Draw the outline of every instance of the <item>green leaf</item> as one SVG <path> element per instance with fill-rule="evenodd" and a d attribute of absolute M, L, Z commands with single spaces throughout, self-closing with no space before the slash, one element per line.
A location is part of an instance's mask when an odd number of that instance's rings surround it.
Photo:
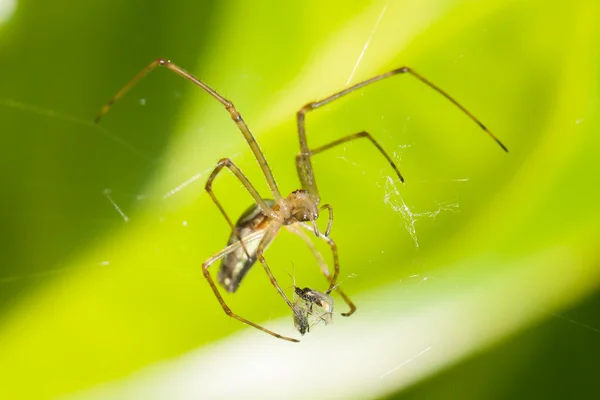
<path fill-rule="evenodd" d="M 548 5 L 540 2 L 396 2 L 320 3 L 312 0 L 280 9 L 265 1 L 153 6 L 134 4 L 23 6 L 2 32 L 3 70 L 0 100 L 6 140 L 2 159 L 6 193 L 2 216 L 8 234 L 2 271 L 3 313 L 0 335 L 1 398 L 49 398 L 71 393 L 100 398 L 196 396 L 376 397 L 386 395 L 491 346 L 598 289 L 598 188 L 589 182 L 600 172 L 595 159 L 598 150 L 597 7 L 594 2 Z M 398 76 L 378 83 L 307 115 L 309 143 L 315 147 L 363 129 L 372 133 L 398 162 L 407 184 L 394 182 L 392 169 L 368 143 L 357 141 L 315 157 L 314 168 L 324 200 L 335 208 L 334 237 L 340 251 L 342 287 L 357 302 L 358 313 L 347 319 L 336 314 L 333 325 L 316 327 L 299 345 L 280 341 L 226 317 L 201 273 L 201 262 L 223 248 L 230 231 L 203 186 L 219 158 L 230 157 L 266 197 L 270 197 L 259 168 L 226 111 L 212 97 L 165 69 L 154 72 L 117 103 L 98 128 L 89 122 L 105 100 L 155 57 L 169 57 L 233 101 L 256 136 L 284 194 L 298 188 L 293 162 L 297 150 L 295 111 L 304 104 L 385 71 L 407 64 L 451 94 L 482 120 L 511 150 L 506 154 L 454 106 L 410 76 Z M 294 335 L 289 310 L 258 266 L 237 294 L 223 296 L 234 312 L 286 335 Z M 305 244 L 283 231 L 266 254 L 281 287 L 289 288 L 293 275 L 300 286 L 326 287 Z M 213 187 L 233 220 L 252 202 L 237 180 L 223 173 Z M 345 305 L 336 297 L 336 310 L 343 312 Z M 138 19 L 140 6 L 149 14 Z"/>

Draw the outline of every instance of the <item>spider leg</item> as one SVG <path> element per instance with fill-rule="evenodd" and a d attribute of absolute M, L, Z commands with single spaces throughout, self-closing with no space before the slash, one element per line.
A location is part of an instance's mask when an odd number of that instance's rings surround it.
<path fill-rule="evenodd" d="M 228 168 L 240 181 L 250 194 L 254 200 L 265 214 L 273 218 L 278 218 L 277 214 L 266 204 L 252 184 L 237 166 L 228 158 L 220 159 L 205 185 L 205 189 L 208 193 L 224 217 L 231 228 L 233 233 L 241 243 L 242 246 L 247 257 L 250 258 L 247 248 L 241 238 L 237 229 L 216 197 L 212 189 L 212 185 L 213 181 L 219 173 L 224 167 Z"/>
<path fill-rule="evenodd" d="M 320 199 L 310 158 L 313 153 L 309 150 L 305 129 L 305 114 L 308 112 L 326 105 L 356 90 L 383 79 L 400 74 L 409 74 L 440 94 L 448 100 L 465 114 L 473 121 L 499 145 L 504 151 L 509 152 L 506 147 L 482 122 L 450 95 L 439 87 L 409 67 L 405 66 L 376 76 L 362 82 L 356 84 L 318 101 L 309 103 L 302 107 L 297 113 L 297 126 L 301 151 L 297 158 L 297 167 L 299 176 L 304 189 L 308 191 L 317 201 Z M 371 138 L 370 140 L 382 151 L 377 143 Z M 401 180 L 402 178 L 397 169 L 398 168 L 394 168 Z M 339 143 L 333 142 L 331 148 Z"/>
<path fill-rule="evenodd" d="M 208 268 L 216 261 L 241 247 L 241 242 L 236 242 L 211 257 L 202 264 L 202 272 L 226 314 L 242 322 L 277 338 L 293 342 L 299 342 L 299 340 L 281 335 L 274 332 L 248 320 L 235 314 L 232 311 L 226 303 L 220 293 L 209 272 Z M 264 233 L 263 231 L 258 231 L 243 238 L 244 243 L 260 239 Z"/>
<path fill-rule="evenodd" d="M 330 287 L 326 294 L 329 294 L 336 286 L 337 279 L 339 274 L 339 262 L 337 246 L 334 241 L 330 237 L 326 236 L 320 236 L 320 238 L 326 242 L 330 247 L 332 252 L 334 263 L 334 275 L 330 281 Z M 346 317 L 352 315 L 356 311 L 356 307 L 348 298 L 343 296 L 348 305 L 349 305 L 350 309 L 347 313 L 342 313 L 341 315 Z M 342 294 L 340 291 L 340 295 Z"/>
<path fill-rule="evenodd" d="M 258 246 L 256 253 L 257 259 L 261 262 L 272 284 L 289 307 L 295 312 L 294 305 L 285 294 L 283 290 L 277 282 L 268 265 L 263 255 L 263 253 L 266 247 L 275 237 L 279 231 L 282 225 L 279 221 L 274 221 L 267 229 L 261 241 Z"/>
<path fill-rule="evenodd" d="M 339 285 L 335 285 L 327 264 L 318 250 L 305 232 L 297 228 L 297 225 L 287 225 L 286 229 L 300 237 L 304 241 L 311 251 L 316 259 L 322 273 L 330 284 L 329 293 L 334 288 L 344 301 L 351 309 L 347 312 L 341 314 L 344 316 L 349 316 L 355 312 L 356 307 L 349 297 L 345 294 Z M 339 272 L 339 262 L 337 252 L 334 241 L 329 242 L 324 236 L 319 236 L 329 244 L 332 249 L 334 264 Z M 310 228 L 306 227 L 304 228 L 310 231 Z M 333 243 L 333 246 L 330 244 Z"/>
<path fill-rule="evenodd" d="M 394 170 L 401 182 L 404 182 L 404 179 L 395 163 L 379 143 L 375 140 L 371 134 L 365 131 L 361 131 L 344 137 L 314 149 L 309 149 L 307 154 L 300 153 L 296 157 L 297 168 L 300 171 L 303 167 L 302 163 L 306 160 L 306 155 L 310 157 L 344 143 L 361 138 L 367 138 L 376 148 L 387 161 Z"/>
<path fill-rule="evenodd" d="M 320 209 L 322 210 L 326 208 L 328 211 L 329 216 L 328 223 L 325 233 L 325 236 L 329 236 L 329 234 L 330 234 L 333 222 L 333 207 L 329 204 L 324 204 Z"/>
<path fill-rule="evenodd" d="M 158 58 L 152 62 L 140 72 L 120 90 L 113 96 L 96 117 L 94 121 L 97 124 L 105 114 L 108 113 L 114 103 L 118 100 L 145 76 L 157 67 L 162 66 L 187 79 L 204 90 L 223 105 L 229 113 L 231 117 L 246 140 L 254 155 L 258 162 L 272 193 L 274 200 L 278 203 L 282 201 L 282 197 L 266 159 L 254 137 L 240 114 L 231 102 L 219 94 L 212 88 L 169 60 Z"/>

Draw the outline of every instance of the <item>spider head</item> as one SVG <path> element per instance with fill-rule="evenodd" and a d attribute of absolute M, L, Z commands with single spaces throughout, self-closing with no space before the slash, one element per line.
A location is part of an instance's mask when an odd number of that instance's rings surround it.
<path fill-rule="evenodd" d="M 289 219 L 294 222 L 300 222 L 315 221 L 319 215 L 318 206 L 306 190 L 296 190 L 289 195 L 286 200 L 290 207 L 290 215 Z"/>

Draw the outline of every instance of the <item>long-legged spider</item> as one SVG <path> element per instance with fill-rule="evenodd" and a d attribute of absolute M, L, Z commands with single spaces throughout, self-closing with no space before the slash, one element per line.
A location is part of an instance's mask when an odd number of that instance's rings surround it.
<path fill-rule="evenodd" d="M 95 119 L 96 123 L 109 111 L 114 102 L 120 98 L 142 78 L 157 67 L 162 66 L 187 79 L 204 90 L 224 106 L 246 140 L 258 163 L 269 187 L 273 200 L 264 199 L 242 172 L 229 158 L 220 159 L 206 182 L 205 188 L 232 230 L 228 246 L 204 262 L 202 268 L 205 277 L 226 314 L 275 337 L 294 342 L 299 340 L 283 336 L 233 313 L 224 300 L 208 271 L 209 266 L 219 259 L 223 259 L 218 278 L 220 284 L 229 292 L 235 292 L 244 277 L 256 260 L 260 261 L 273 286 L 298 318 L 301 311 L 286 295 L 272 273 L 263 255 L 266 248 L 283 227 L 298 235 L 310 246 L 314 254 L 319 254 L 301 229 L 311 231 L 330 246 L 333 257 L 334 272 L 332 276 L 326 265 L 320 261 L 321 271 L 330 284 L 325 296 L 335 289 L 351 309 L 342 316 L 350 316 L 357 308 L 336 283 L 340 270 L 336 243 L 329 236 L 333 220 L 333 208 L 328 203 L 319 207 L 320 198 L 310 157 L 342 144 L 360 138 L 367 138 L 392 167 L 401 182 L 405 182 L 397 166 L 380 144 L 366 131 L 351 134 L 314 149 L 309 148 L 306 136 L 305 123 L 306 113 L 324 106 L 354 91 L 370 84 L 398 74 L 409 74 L 442 95 L 463 112 L 494 140 L 507 153 L 507 148 L 470 112 L 439 87 L 408 67 L 403 67 L 378 75 L 340 91 L 321 100 L 308 103 L 297 112 L 297 126 L 301 151 L 296 157 L 296 165 L 302 189 L 294 191 L 286 197 L 282 196 L 264 155 L 247 125 L 232 103 L 207 85 L 169 60 L 158 58 L 141 71 L 117 93 L 102 109 Z M 213 181 L 223 168 L 228 168 L 239 180 L 256 202 L 233 224 L 212 190 Z M 315 223 L 322 209 L 328 209 L 329 219 L 326 231 L 323 235 Z"/>

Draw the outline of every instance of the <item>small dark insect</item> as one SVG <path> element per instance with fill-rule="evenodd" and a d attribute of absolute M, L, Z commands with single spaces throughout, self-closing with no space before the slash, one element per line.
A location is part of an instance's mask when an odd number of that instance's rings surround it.
<path fill-rule="evenodd" d="M 152 62 L 123 87 L 103 108 L 95 119 L 96 124 L 110 110 L 111 106 L 143 77 L 158 66 L 164 67 L 187 79 L 204 90 L 216 100 L 223 105 L 246 140 L 260 167 L 269 187 L 273 200 L 264 199 L 242 172 L 229 158 L 220 159 L 207 181 L 205 188 L 231 228 L 232 232 L 227 247 L 205 261 L 202 266 L 203 273 L 226 314 L 278 338 L 294 342 L 299 340 L 278 334 L 233 313 L 226 304 L 208 271 L 209 266 L 223 257 L 218 277 L 219 283 L 229 292 L 235 292 L 248 271 L 257 260 L 261 263 L 272 284 L 289 307 L 295 312 L 305 306 L 297 307 L 285 294 L 272 273 L 263 255 L 264 251 L 283 227 L 301 237 L 309 246 L 319 261 L 322 273 L 330 284 L 324 296 L 335 290 L 349 306 L 349 311 L 341 314 L 348 317 L 357 309 L 350 299 L 336 284 L 340 269 L 336 244 L 329 236 L 333 221 L 333 208 L 330 204 L 319 205 L 321 200 L 311 162 L 311 157 L 344 143 L 361 138 L 367 139 L 387 161 L 402 183 L 404 180 L 397 166 L 380 144 L 366 131 L 351 134 L 316 148 L 309 148 L 305 128 L 305 114 L 324 106 L 360 88 L 389 77 L 401 74 L 411 75 L 443 96 L 463 112 L 494 140 L 505 152 L 509 151 L 476 117 L 444 91 L 410 68 L 402 67 L 379 75 L 349 87 L 323 99 L 306 104 L 296 114 L 300 148 L 300 153 L 296 155 L 297 170 L 302 187 L 285 197 L 280 192 L 271 170 L 257 142 L 240 114 L 232 103 L 203 82 L 168 60 L 160 58 Z M 213 181 L 223 168 L 227 168 L 236 176 L 252 197 L 255 202 L 234 225 L 212 190 Z M 303 230 L 311 231 L 328 244 L 332 251 L 334 271 L 332 275 L 325 263 L 320 261 L 318 252 Z M 316 223 L 320 210 L 328 210 L 329 219 L 325 234 L 320 232 Z M 305 316 L 301 315 L 299 320 L 302 329 L 308 329 L 304 322 Z M 306 306 L 312 304 L 309 300 L 303 300 Z"/>
<path fill-rule="evenodd" d="M 302 289 L 294 285 L 294 291 L 297 298 L 294 304 L 294 324 L 297 330 L 303 335 L 311 330 L 310 328 L 322 321 L 326 324 L 331 323 L 334 303 L 333 298 L 327 294 L 308 288 Z M 309 321 L 311 317 L 313 321 Z"/>
<path fill-rule="evenodd" d="M 311 325 L 308 318 L 309 314 L 308 308 L 304 305 L 295 305 L 293 310 L 294 318 L 294 327 L 300 332 L 301 336 L 310 331 Z"/>

